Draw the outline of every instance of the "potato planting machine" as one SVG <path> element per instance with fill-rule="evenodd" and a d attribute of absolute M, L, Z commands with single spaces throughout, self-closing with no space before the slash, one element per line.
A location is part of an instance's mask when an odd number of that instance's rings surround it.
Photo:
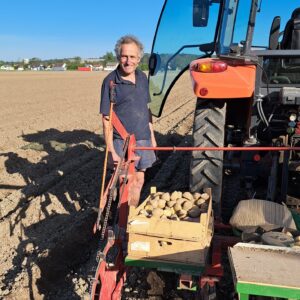
<path fill-rule="evenodd" d="M 98 256 L 99 262 L 91 292 L 92 299 L 120 299 L 127 272 L 131 266 L 149 267 L 179 273 L 179 286 L 191 288 L 195 282 L 202 298 L 213 299 L 216 284 L 224 274 L 221 258 L 222 251 L 239 240 L 230 234 L 232 229 L 227 223 L 239 200 L 257 197 L 276 203 L 286 202 L 286 198 L 300 199 L 300 9 L 294 0 L 277 1 L 265 0 L 165 0 L 156 31 L 149 63 L 149 83 L 152 113 L 159 118 L 169 94 L 176 81 L 188 70 L 191 76 L 195 98 L 195 113 L 193 131 L 193 145 L 189 147 L 136 147 L 134 136 L 127 133 L 111 108 L 110 122 L 124 140 L 123 154 L 107 184 L 103 181 L 98 216 L 94 231 L 101 231 L 101 249 Z M 166 262 L 161 259 L 132 259 L 128 254 L 129 241 L 133 241 L 131 234 L 149 235 L 150 247 L 156 222 L 140 221 L 137 231 L 132 232 L 131 210 L 127 202 L 132 176 L 135 171 L 135 150 L 178 151 L 192 151 L 190 170 L 189 190 L 193 193 L 209 189 L 212 201 L 212 209 L 200 223 L 204 222 L 203 232 L 211 235 L 204 262 L 200 264 Z M 285 281 L 284 286 L 279 286 L 278 277 L 271 282 L 257 282 L 257 278 L 244 277 L 250 282 L 240 282 L 248 269 L 239 268 L 244 255 L 249 249 L 245 247 L 232 250 L 233 271 L 237 274 L 235 285 L 241 299 L 247 299 L 249 294 L 300 299 L 300 287 Z M 164 240 L 157 234 L 161 245 L 171 248 L 178 243 L 173 241 L 176 221 L 169 221 L 169 239 Z M 200 235 L 196 233 L 185 244 L 199 243 Z M 117 211 L 108 223 L 112 207 Z M 111 101 L 113 106 L 113 84 L 111 84 Z M 142 244 L 145 253 L 149 244 Z M 178 249 L 178 258 L 185 249 Z M 268 292 L 264 292 L 262 286 L 267 286 Z M 146 231 L 145 226 L 150 226 Z"/>
<path fill-rule="evenodd" d="M 161 258 L 149 260 L 145 259 L 136 259 L 128 258 L 128 218 L 130 209 L 127 200 L 132 176 L 135 171 L 134 163 L 139 158 L 134 155 L 134 150 L 187 151 L 240 151 L 244 152 L 248 151 L 299 151 L 300 147 L 259 147 L 255 148 L 251 147 L 218 147 L 220 148 L 211 147 L 135 147 L 135 136 L 128 134 L 112 109 L 111 115 L 112 125 L 119 133 L 124 141 L 123 153 L 120 162 L 116 165 L 113 173 L 106 184 L 106 189 L 101 192 L 101 197 L 99 208 L 98 217 L 94 227 L 94 231 L 100 231 L 100 249 L 97 255 L 98 266 L 91 287 L 91 299 L 121 299 L 121 294 L 123 285 L 126 280 L 126 275 L 132 266 L 137 266 L 156 269 L 171 272 L 179 273 L 179 288 L 194 289 L 199 290 L 199 299 L 214 299 L 211 297 L 216 295 L 216 285 L 224 274 L 222 263 L 222 251 L 235 244 L 240 241 L 240 238 L 230 235 L 231 231 L 231 226 L 222 223 L 219 216 L 214 220 L 210 233 L 215 233 L 208 248 L 210 251 L 210 259 L 194 265 L 179 263 L 175 261 L 160 261 Z M 111 96 L 113 104 L 113 93 L 114 85 L 111 83 Z M 114 206 L 115 212 L 114 217 L 110 217 Z M 227 234 L 217 234 L 224 231 Z M 182 223 L 179 221 L 171 221 L 177 223 Z M 179 249 L 177 254 L 181 254 Z M 180 251 L 184 252 L 185 248 Z"/>

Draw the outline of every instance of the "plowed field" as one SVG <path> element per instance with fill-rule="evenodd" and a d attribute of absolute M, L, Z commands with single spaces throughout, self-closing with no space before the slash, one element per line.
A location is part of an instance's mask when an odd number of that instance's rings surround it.
<path fill-rule="evenodd" d="M 95 208 L 98 204 L 104 152 L 101 121 L 98 113 L 100 86 L 107 73 L 101 72 L 0 72 L 0 225 L 0 298 L 7 299 L 79 299 L 88 297 L 88 282 L 92 275 L 98 239 L 91 233 L 96 216 Z M 162 117 L 153 121 L 159 145 L 189 145 L 195 100 L 188 74 L 176 84 L 167 102 Z M 189 154 L 184 153 L 159 153 L 162 164 L 149 171 L 143 193 L 143 197 L 147 194 L 151 185 L 156 185 L 161 190 L 187 189 L 188 177 Z"/>

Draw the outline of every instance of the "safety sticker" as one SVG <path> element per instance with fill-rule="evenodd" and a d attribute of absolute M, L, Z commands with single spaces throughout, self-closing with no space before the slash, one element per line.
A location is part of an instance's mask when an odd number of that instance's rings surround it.
<path fill-rule="evenodd" d="M 132 251 L 139 251 L 150 252 L 150 242 L 145 242 L 138 241 L 131 243 L 131 247 L 130 245 Z"/>

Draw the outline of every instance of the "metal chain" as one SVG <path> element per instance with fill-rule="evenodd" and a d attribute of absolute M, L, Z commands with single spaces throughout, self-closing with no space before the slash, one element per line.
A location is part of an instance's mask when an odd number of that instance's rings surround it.
<path fill-rule="evenodd" d="M 105 239 L 104 238 L 105 232 L 107 227 L 109 215 L 113 198 L 115 188 L 120 175 L 123 169 L 123 164 L 126 152 L 127 152 L 129 142 L 129 138 L 128 136 L 125 140 L 124 144 L 124 148 L 116 169 L 116 175 L 112 184 L 111 188 L 109 192 L 109 197 L 106 205 L 106 209 L 105 216 L 103 222 L 103 224 L 101 230 L 101 240 Z"/>

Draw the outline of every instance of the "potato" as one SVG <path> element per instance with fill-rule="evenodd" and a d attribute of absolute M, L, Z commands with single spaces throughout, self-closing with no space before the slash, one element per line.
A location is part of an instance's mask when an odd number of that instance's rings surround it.
<path fill-rule="evenodd" d="M 207 212 L 208 206 L 208 201 L 210 197 L 208 193 L 201 193 L 197 192 L 193 193 L 189 192 L 173 191 L 172 193 L 166 192 L 158 192 L 151 194 L 148 201 L 143 209 L 139 211 L 139 216 L 151 217 L 150 216 L 159 218 L 163 220 L 167 219 L 176 220 L 183 220 L 183 219 L 196 221 L 202 212 Z"/>
<path fill-rule="evenodd" d="M 176 204 L 182 205 L 186 200 L 187 202 L 187 199 L 185 198 L 179 198 L 176 200 Z"/>
<path fill-rule="evenodd" d="M 163 207 L 164 209 L 166 205 L 166 201 L 162 199 L 161 199 L 159 200 L 158 201 L 158 207 L 163 209 Z"/>
<path fill-rule="evenodd" d="M 198 206 L 194 206 L 188 211 L 188 215 L 192 218 L 195 218 L 200 216 L 201 212 L 200 208 Z"/>
<path fill-rule="evenodd" d="M 297 236 L 294 238 L 295 242 L 300 242 L 300 235 L 298 236 Z"/>
<path fill-rule="evenodd" d="M 178 211 L 177 212 L 177 216 L 181 219 L 185 217 L 186 217 L 187 213 L 188 212 L 182 209 Z"/>
<path fill-rule="evenodd" d="M 290 237 L 293 237 L 292 233 L 288 231 L 286 231 L 285 234 Z"/>
<path fill-rule="evenodd" d="M 164 192 L 157 192 L 153 195 L 160 197 L 163 193 Z"/>
<path fill-rule="evenodd" d="M 155 195 L 154 198 L 151 199 L 157 201 L 160 200 L 160 196 L 159 195 Z"/>
<path fill-rule="evenodd" d="M 143 208 L 145 209 L 147 213 L 152 213 L 153 209 L 152 205 L 148 204 Z"/>
<path fill-rule="evenodd" d="M 174 201 L 178 199 L 179 197 L 178 193 L 179 192 L 175 191 L 170 195 L 170 200 Z"/>
<path fill-rule="evenodd" d="M 201 193 L 195 192 L 193 195 L 194 200 L 198 200 L 201 196 Z"/>
<path fill-rule="evenodd" d="M 202 193 L 201 196 L 201 198 L 205 199 L 203 200 L 208 200 L 210 197 L 208 193 Z"/>
<path fill-rule="evenodd" d="M 168 217 L 170 217 L 172 215 L 172 211 L 171 208 L 166 207 L 163 211 L 163 214 Z"/>
<path fill-rule="evenodd" d="M 157 208 L 158 206 L 158 200 L 157 199 L 154 199 L 149 201 L 151 203 L 149 203 L 153 208 Z"/>
<path fill-rule="evenodd" d="M 193 195 L 189 192 L 184 192 L 182 196 L 182 197 L 191 201 L 193 201 L 194 200 Z"/>
<path fill-rule="evenodd" d="M 194 203 L 196 204 L 196 205 L 200 207 L 201 205 L 205 203 L 206 200 L 202 198 L 197 199 Z"/>
<path fill-rule="evenodd" d="M 171 200 L 167 201 L 166 205 L 169 207 L 173 207 L 176 203 L 176 201 L 174 200 Z"/>
<path fill-rule="evenodd" d="M 295 242 L 294 246 L 299 246 L 300 248 L 300 241 L 296 242 Z"/>
<path fill-rule="evenodd" d="M 187 201 L 183 203 L 182 208 L 187 211 L 193 207 L 193 203 L 191 201 Z"/>
<path fill-rule="evenodd" d="M 164 213 L 164 211 L 160 208 L 154 208 L 152 212 L 152 216 L 157 217 L 161 217 Z"/>
<path fill-rule="evenodd" d="M 176 203 L 174 207 L 173 207 L 175 211 L 176 212 L 182 209 L 181 205 L 178 203 Z"/>
<path fill-rule="evenodd" d="M 161 195 L 161 199 L 166 200 L 164 201 L 169 201 L 170 199 L 170 193 L 165 193 Z"/>

